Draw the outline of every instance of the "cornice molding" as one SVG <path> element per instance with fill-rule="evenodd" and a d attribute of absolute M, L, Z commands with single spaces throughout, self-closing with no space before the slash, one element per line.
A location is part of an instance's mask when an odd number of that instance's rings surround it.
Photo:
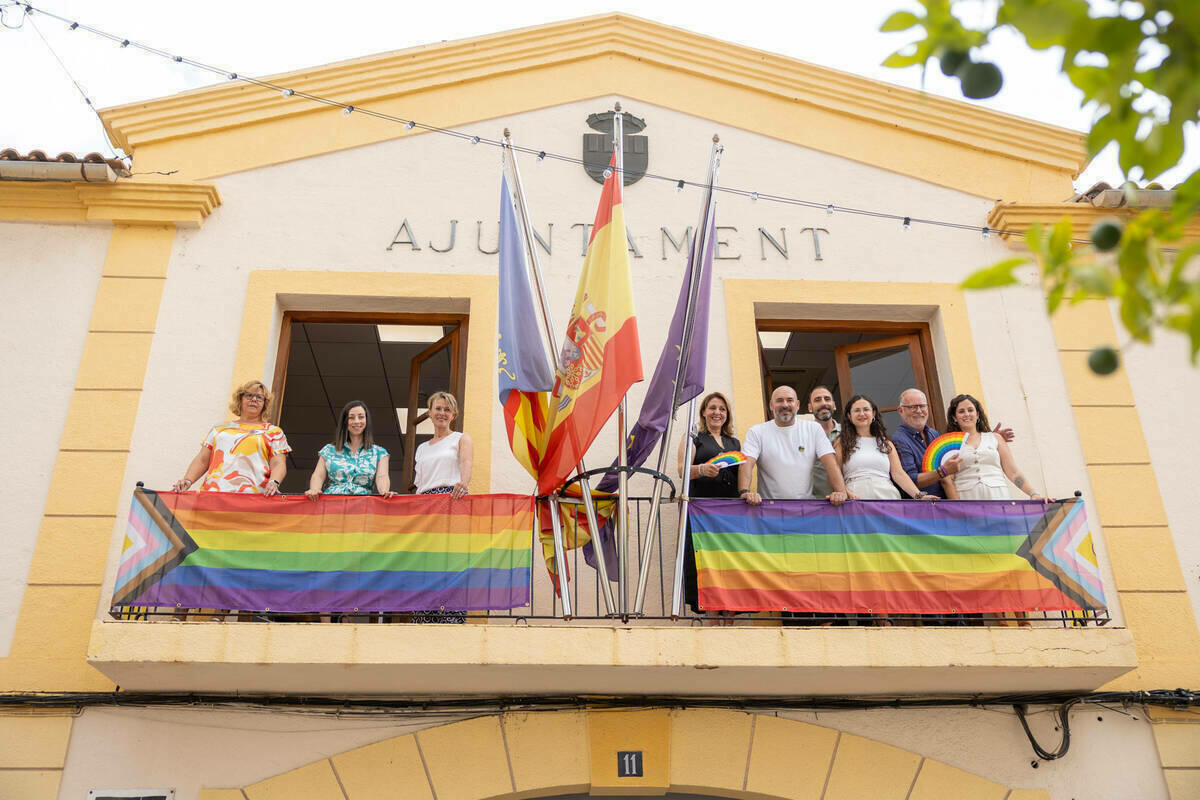
<path fill-rule="evenodd" d="M 622 57 L 638 63 L 687 73 L 882 126 L 900 128 L 945 141 L 1076 174 L 1086 162 L 1083 134 L 926 94 L 707 37 L 623 14 L 612 14 L 424 46 L 268 77 L 270 81 L 295 89 L 364 106 L 424 90 L 490 78 L 500 75 L 607 57 Z M 234 82 L 161 99 L 105 109 L 101 114 L 113 140 L 127 151 L 154 142 L 328 110 L 299 100 L 289 100 L 258 87 Z M 613 85 L 612 92 L 636 95 L 637 86 Z M 710 109 L 693 109 L 693 113 L 713 114 Z"/>
<path fill-rule="evenodd" d="M 172 223 L 183 226 L 199 226 L 221 202 L 216 186 L 212 184 L 139 183 L 133 182 L 99 183 L 76 182 L 64 183 L 6 182 L 0 183 L 0 220 L 58 222 L 85 222 L 104 221 L 153 224 Z"/>
<path fill-rule="evenodd" d="M 1128 208 L 1102 208 L 1083 203 L 1063 203 L 1041 204 L 1019 203 L 997 203 L 988 214 L 987 225 L 998 233 L 1014 249 L 1024 249 L 1024 235 L 1034 223 L 1051 226 L 1068 216 L 1072 221 L 1073 239 L 1087 239 L 1094 224 L 1104 219 L 1128 220 L 1144 209 Z M 1184 228 L 1184 242 L 1200 241 L 1200 217 L 1192 219 Z"/>

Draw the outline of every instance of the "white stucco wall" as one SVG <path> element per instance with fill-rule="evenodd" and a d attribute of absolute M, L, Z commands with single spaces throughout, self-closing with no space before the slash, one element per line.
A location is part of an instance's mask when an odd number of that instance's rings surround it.
<path fill-rule="evenodd" d="M 5 551 L 0 563 L 0 658 L 8 654 L 34 550 L 62 432 L 73 391 L 111 231 L 110 225 L 68 225 L 0 223 L 0 295 L 5 309 L 0 317 L 0 387 L 0 418 L 7 420 L 6 449 L 10 456 L 0 463 L 0 486 L 5 486 L 6 506 L 0 517 L 0 539 Z"/>
<path fill-rule="evenodd" d="M 333 719 L 325 715 L 257 711 L 131 709 L 87 709 L 74 722 L 59 798 L 82 798 L 89 789 L 174 788 L 176 800 L 195 800 L 201 788 L 242 786 L 360 746 L 457 720 L 457 715 Z M 802 712 L 779 712 L 781 716 L 873 739 L 952 765 L 1006 786 L 1047 790 L 1053 800 L 1127 800 L 1167 800 L 1150 724 L 1136 707 L 1128 715 L 1084 705 L 1071 712 L 1071 746 L 1065 758 L 1032 766 L 1035 756 L 1013 711 L 1006 707 Z M 1048 707 L 1031 707 L 1030 725 L 1044 749 L 1055 750 L 1061 737 Z M 563 752 L 554 757 L 582 758 L 585 754 Z"/>

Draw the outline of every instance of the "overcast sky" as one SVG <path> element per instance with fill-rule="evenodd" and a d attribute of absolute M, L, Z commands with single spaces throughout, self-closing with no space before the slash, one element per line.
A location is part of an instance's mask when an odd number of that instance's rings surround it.
<path fill-rule="evenodd" d="M 32 5 L 135 41 L 247 75 L 263 76 L 398 49 L 590 15 L 619 11 L 755 48 L 911 88 L 919 88 L 921 72 L 915 68 L 898 71 L 879 66 L 885 57 L 911 39 L 911 34 L 878 34 L 880 23 L 906 0 L 856 0 L 852 4 L 821 0 L 710 2 L 703 0 L 651 0 L 638 3 L 457 0 L 413 3 L 344 0 L 340 5 L 302 0 L 199 3 L 159 0 L 35 0 Z M 112 154 L 101 129 L 50 48 L 100 108 L 169 95 L 215 82 L 211 74 L 117 45 L 37 14 L 24 21 L 21 10 L 9 7 L 4 17 L 0 40 L 0 148 Z M 985 53 L 1002 66 L 1006 80 L 1002 93 L 980 105 L 1075 130 L 1086 130 L 1092 114 L 1079 106 L 1079 94 L 1057 72 L 1058 54 L 1033 52 L 1011 36 L 1002 38 Z M 1081 189 L 1101 180 L 1116 184 L 1123 178 L 1114 159 L 1102 155 L 1075 183 Z M 1200 165 L 1200 138 L 1193 127 L 1184 164 L 1162 179 L 1171 186 Z M 957 81 L 943 77 L 935 65 L 926 76 L 926 91 L 961 100 Z"/>

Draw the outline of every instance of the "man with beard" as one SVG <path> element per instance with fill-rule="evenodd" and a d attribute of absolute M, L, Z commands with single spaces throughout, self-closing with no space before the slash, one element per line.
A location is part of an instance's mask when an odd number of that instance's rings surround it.
<path fill-rule="evenodd" d="M 747 432 L 742 451 L 748 459 L 739 466 L 739 493 L 750 505 L 759 505 L 763 499 L 813 499 L 813 470 L 817 463 L 823 464 L 832 490 L 828 498 L 833 505 L 841 505 L 848 497 L 843 478 L 827 433 L 819 423 L 806 420 L 797 420 L 798 396 L 791 386 L 779 386 L 772 394 L 771 403 L 774 419 L 751 427 Z M 756 464 L 759 472 L 759 492 L 750 491 L 751 480 Z"/>
<path fill-rule="evenodd" d="M 808 401 L 808 412 L 813 418 L 824 430 L 831 444 L 836 441 L 841 432 L 841 427 L 834 417 L 836 410 L 836 404 L 831 391 L 827 386 L 819 385 L 811 389 Z M 813 492 L 816 497 L 824 497 L 830 495 L 833 490 L 829 483 L 827 473 L 823 463 L 819 462 L 813 468 Z"/>

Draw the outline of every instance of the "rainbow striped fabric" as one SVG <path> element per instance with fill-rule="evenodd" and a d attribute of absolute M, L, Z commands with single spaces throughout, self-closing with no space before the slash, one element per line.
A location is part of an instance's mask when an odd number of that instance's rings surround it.
<path fill-rule="evenodd" d="M 446 494 L 387 498 L 324 495 L 315 503 L 302 496 L 265 497 L 219 493 L 160 493 L 138 489 L 135 493 L 112 605 L 231 609 L 264 612 L 398 612 L 437 609 L 472 610 L 517 608 L 529 603 L 533 510 L 533 497 L 517 495 L 471 495 L 456 501 Z"/>
<path fill-rule="evenodd" d="M 904 501 L 850 501 L 839 508 L 818 500 L 766 501 L 756 508 L 739 500 L 697 499 L 690 502 L 690 518 L 697 564 L 700 605 L 706 609 L 842 612 L 943 613 L 1105 609 L 1105 600 L 1083 503 L 1076 499 L 1045 504 L 1040 501 L 948 501 L 935 503 Z"/>

